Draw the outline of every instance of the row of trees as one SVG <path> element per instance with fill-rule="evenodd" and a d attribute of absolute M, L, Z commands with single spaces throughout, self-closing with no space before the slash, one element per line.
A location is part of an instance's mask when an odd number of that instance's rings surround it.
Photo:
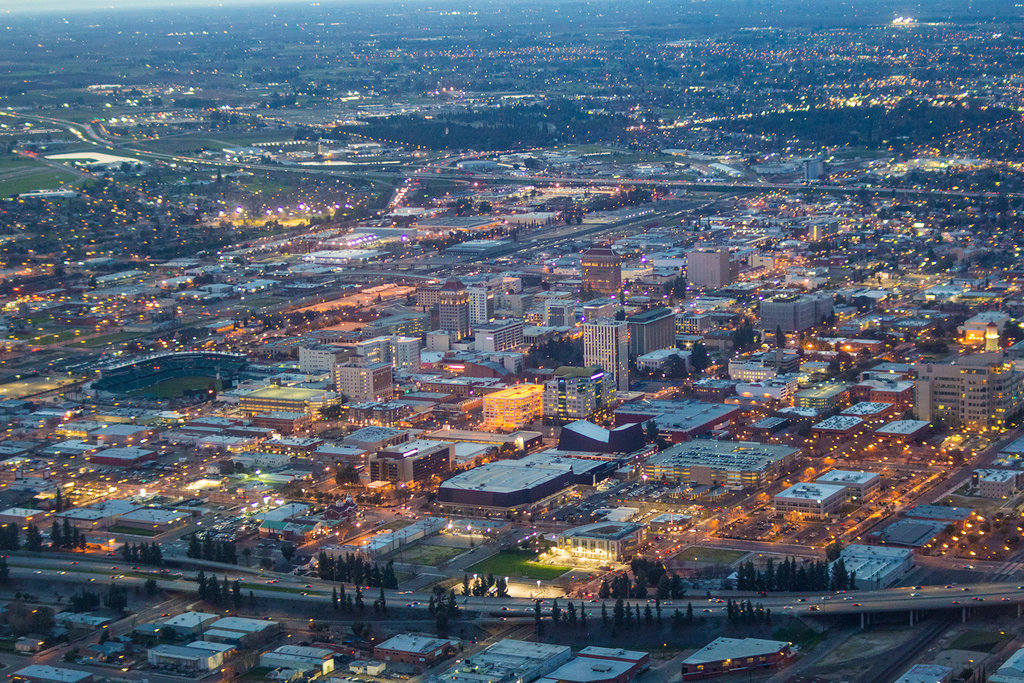
<path fill-rule="evenodd" d="M 317 568 L 320 579 L 393 589 L 398 587 L 398 582 L 394 570 L 393 561 L 389 561 L 382 567 L 378 564 L 371 563 L 356 555 L 350 553 L 342 557 L 334 557 L 322 552 L 318 555 Z"/>
<path fill-rule="evenodd" d="M 659 625 L 664 624 L 661 600 L 657 598 L 652 609 L 650 602 L 642 608 L 639 604 L 629 605 L 621 598 L 617 598 L 609 615 L 607 603 L 601 604 L 601 623 L 606 629 L 610 626 L 616 631 L 625 628 Z M 573 603 L 569 602 L 564 610 L 559 605 L 557 599 L 552 601 L 548 619 L 556 629 L 561 623 L 574 628 L 577 624 L 586 629 L 588 617 L 585 604 L 581 602 L 578 611 Z M 680 628 L 694 622 L 694 611 L 692 605 L 688 603 L 685 614 L 678 609 L 673 609 L 672 622 L 673 628 Z M 545 625 L 545 616 L 539 599 L 534 606 L 535 629 L 539 634 L 543 632 Z"/>
<path fill-rule="evenodd" d="M 844 561 L 840 558 L 832 566 L 830 570 L 827 562 L 818 560 L 809 564 L 802 564 L 788 557 L 778 566 L 769 557 L 763 571 L 756 569 L 750 560 L 740 564 L 737 572 L 736 589 L 741 590 L 764 592 L 794 592 L 836 590 L 856 590 L 856 573 L 847 571 Z"/>
<path fill-rule="evenodd" d="M 480 597 L 491 595 L 498 597 L 508 597 L 508 585 L 503 577 L 496 577 L 490 573 L 485 576 L 476 578 L 471 580 L 468 574 L 464 574 L 462 585 L 462 595 Z"/>
<path fill-rule="evenodd" d="M 192 533 L 189 538 L 189 544 L 185 555 L 190 558 L 230 564 L 237 564 L 237 551 L 234 541 L 216 541 L 209 534 L 204 534 L 201 540 L 197 533 Z"/>
<path fill-rule="evenodd" d="M 72 550 L 77 549 L 84 549 L 86 545 L 86 540 L 84 535 L 80 533 L 79 528 L 71 526 L 69 520 L 65 518 L 62 524 L 58 524 L 57 520 L 53 521 L 51 529 L 51 548 L 68 549 Z"/>
<path fill-rule="evenodd" d="M 771 623 L 771 609 L 766 609 L 760 604 L 754 605 L 748 600 L 735 602 L 730 598 L 727 604 L 727 618 L 730 623 L 741 623 L 752 624 L 754 623 L 765 624 Z"/>
<path fill-rule="evenodd" d="M 441 637 L 447 636 L 451 620 L 457 618 L 460 612 L 454 591 L 450 589 L 446 595 L 444 589 L 438 586 L 435 586 L 428 605 L 429 612 L 434 615 L 437 634 Z"/>
<path fill-rule="evenodd" d="M 127 562 L 135 562 L 145 564 L 150 564 L 160 566 L 163 564 L 162 552 L 159 545 L 155 542 L 151 543 L 142 542 L 138 544 L 133 544 L 129 542 L 123 545 L 121 549 L 122 558 Z"/>
<path fill-rule="evenodd" d="M 100 595 L 91 590 L 83 588 L 79 592 L 70 596 L 71 609 L 75 612 L 84 612 L 96 609 L 101 605 Z M 103 605 L 111 609 L 122 611 L 127 608 L 128 599 L 127 588 L 115 582 L 109 585 L 107 594 L 102 600 Z"/>
<path fill-rule="evenodd" d="M 204 601 L 217 606 L 223 607 L 232 606 L 236 609 L 241 608 L 241 582 L 237 579 L 230 584 L 226 576 L 222 582 L 218 582 L 216 575 L 207 576 L 201 569 L 197 576 L 199 598 Z"/>
<path fill-rule="evenodd" d="M 636 581 L 631 582 L 627 574 L 623 573 L 615 575 L 610 581 L 603 579 L 598 592 L 598 597 L 602 599 L 614 598 L 619 599 L 643 599 L 648 597 L 649 579 L 653 578 L 657 599 L 679 599 L 686 595 L 685 583 L 679 576 L 662 571 L 653 577 L 642 574 L 638 575 Z"/>

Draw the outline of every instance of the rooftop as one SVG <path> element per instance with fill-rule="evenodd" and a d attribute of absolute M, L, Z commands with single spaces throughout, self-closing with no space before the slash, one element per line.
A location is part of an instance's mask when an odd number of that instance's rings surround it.
<path fill-rule="evenodd" d="M 809 482 L 800 482 L 776 494 L 775 498 L 807 500 L 813 500 L 819 503 L 839 495 L 846 496 L 846 487 L 827 484 L 821 484 Z"/>
<path fill-rule="evenodd" d="M 448 644 L 449 640 L 411 634 L 399 634 L 377 645 L 377 648 L 406 652 L 423 654 L 432 652 Z"/>
<path fill-rule="evenodd" d="M 719 637 L 683 661 L 684 664 L 702 664 L 718 662 L 730 659 L 737 659 L 783 653 L 790 646 L 790 642 L 750 638 L 737 638 Z"/>
<path fill-rule="evenodd" d="M 843 415 L 835 415 L 813 425 L 813 429 L 831 431 L 847 431 L 855 428 L 863 424 L 863 420 L 858 417 Z"/>
<path fill-rule="evenodd" d="M 875 480 L 879 479 L 879 474 L 871 472 L 858 471 L 832 470 L 816 478 L 818 482 L 844 484 L 865 484 Z"/>

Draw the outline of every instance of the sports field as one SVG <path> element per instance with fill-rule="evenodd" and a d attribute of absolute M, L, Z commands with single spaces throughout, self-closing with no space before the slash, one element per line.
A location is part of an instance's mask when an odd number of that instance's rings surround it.
<path fill-rule="evenodd" d="M 471 573 L 525 578 L 539 580 L 548 580 L 556 578 L 569 571 L 572 567 L 543 564 L 536 561 L 537 554 L 530 551 L 503 551 L 469 567 Z"/>

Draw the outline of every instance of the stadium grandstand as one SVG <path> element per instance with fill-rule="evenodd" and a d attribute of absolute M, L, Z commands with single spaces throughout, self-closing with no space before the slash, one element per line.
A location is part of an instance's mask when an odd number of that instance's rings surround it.
<path fill-rule="evenodd" d="M 175 378 L 193 376 L 209 377 L 221 380 L 225 386 L 230 386 L 247 363 L 247 357 L 243 354 L 195 351 L 197 352 L 175 352 L 150 355 L 133 361 L 106 366 L 99 369 L 100 377 L 92 382 L 92 390 L 113 393 L 126 393 L 155 385 Z"/>

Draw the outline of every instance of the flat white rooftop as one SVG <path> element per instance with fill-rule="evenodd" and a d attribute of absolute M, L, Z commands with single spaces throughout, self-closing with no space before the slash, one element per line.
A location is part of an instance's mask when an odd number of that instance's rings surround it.
<path fill-rule="evenodd" d="M 729 659 L 739 659 L 781 653 L 791 644 L 786 641 L 780 641 L 750 638 L 737 639 L 737 638 L 719 637 L 683 661 L 684 664 L 703 664 L 723 661 Z"/>
<path fill-rule="evenodd" d="M 800 482 L 775 495 L 775 499 L 807 501 L 814 501 L 819 503 L 837 496 L 846 496 L 846 487 L 837 485 L 812 483 L 813 482 Z"/>

